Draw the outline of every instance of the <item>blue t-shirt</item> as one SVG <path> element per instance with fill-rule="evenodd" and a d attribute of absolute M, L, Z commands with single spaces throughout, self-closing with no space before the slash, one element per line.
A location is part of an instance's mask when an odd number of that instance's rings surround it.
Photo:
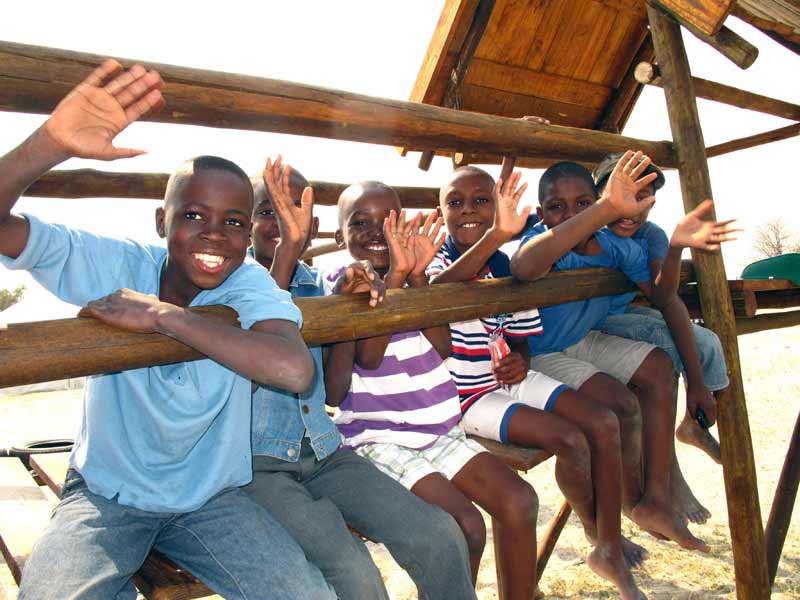
<path fill-rule="evenodd" d="M 637 243 L 643 251 L 645 263 L 649 272 L 649 262 L 652 260 L 664 261 L 667 255 L 669 247 L 669 240 L 664 230 L 654 223 L 647 221 L 630 239 Z M 624 313 L 631 302 L 636 297 L 636 292 L 630 292 L 612 297 L 609 314 L 620 314 Z M 611 230 L 607 230 L 616 238 L 618 237 Z"/>
<path fill-rule="evenodd" d="M 589 331 L 600 327 L 609 313 L 612 296 L 590 298 L 546 307 L 539 307 L 544 332 L 540 335 L 527 337 L 532 356 L 562 351 L 583 339 Z M 562 256 L 552 267 L 553 272 L 595 267 L 618 268 L 634 282 L 644 282 L 650 279 L 645 257 L 638 244 L 628 239 L 620 238 L 603 229 L 593 234 L 603 251 L 597 255 L 582 255 L 571 251 Z M 526 231 L 521 240 L 520 246 L 546 231 L 545 225 L 540 223 Z"/>
<path fill-rule="evenodd" d="M 202 506 L 207 500 L 224 489 L 244 485 L 252 479 L 250 439 L 251 380 L 210 359 L 205 359 L 89 377 L 85 391 L 82 419 L 70 463 L 84 478 L 90 490 L 109 499 L 118 494 L 118 503 L 153 512 L 189 512 Z M 168 253 L 164 248 L 108 238 L 43 222 L 26 214 L 31 229 L 27 245 L 18 258 L 0 257 L 0 263 L 11 269 L 27 269 L 39 283 L 64 301 L 81 306 L 124 287 L 158 297 L 160 274 Z M 278 288 L 265 268 L 248 260 L 216 288 L 199 292 L 190 306 L 224 304 L 237 311 L 243 329 L 266 319 L 284 319 L 300 324 L 302 318 L 287 292 Z"/>

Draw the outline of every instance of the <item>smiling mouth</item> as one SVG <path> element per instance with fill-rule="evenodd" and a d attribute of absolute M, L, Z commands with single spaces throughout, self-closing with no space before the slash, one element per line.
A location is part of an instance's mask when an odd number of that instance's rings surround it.
<path fill-rule="evenodd" d="M 211 273 L 215 273 L 221 270 L 224 264 L 227 259 L 222 256 L 204 253 L 192 253 L 192 257 L 201 269 Z"/>
<path fill-rule="evenodd" d="M 478 228 L 483 224 L 481 223 L 477 223 L 471 222 L 473 223 L 464 223 L 460 225 L 459 224 L 459 228 L 469 229 L 473 229 Z"/>
<path fill-rule="evenodd" d="M 615 225 L 624 229 L 631 229 L 638 225 L 637 221 L 630 219 L 619 219 Z"/>
<path fill-rule="evenodd" d="M 387 252 L 388 248 L 387 244 L 383 243 L 374 243 L 365 245 L 365 249 L 371 252 Z"/>

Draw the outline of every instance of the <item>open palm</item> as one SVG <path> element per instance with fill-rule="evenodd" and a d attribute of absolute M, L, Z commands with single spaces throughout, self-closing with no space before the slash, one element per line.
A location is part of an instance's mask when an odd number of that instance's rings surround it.
<path fill-rule="evenodd" d="M 742 231 L 732 225 L 734 220 L 720 222 L 703 220 L 702 218 L 712 210 L 714 203 L 710 200 L 705 200 L 698 207 L 686 214 L 676 227 L 671 238 L 671 244 L 682 247 L 689 247 L 709 251 L 719 250 L 721 243 L 736 240 L 736 233 Z"/>

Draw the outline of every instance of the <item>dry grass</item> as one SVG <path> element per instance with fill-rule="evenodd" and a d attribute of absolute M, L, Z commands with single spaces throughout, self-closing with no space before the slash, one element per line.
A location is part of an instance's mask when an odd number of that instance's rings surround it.
<path fill-rule="evenodd" d="M 681 551 L 674 545 L 659 541 L 634 529 L 628 521 L 624 523 L 625 534 L 649 549 L 651 557 L 636 578 L 648 597 L 658 599 L 735 598 L 732 556 L 728 534 L 727 515 L 721 469 L 695 449 L 679 445 L 679 458 L 686 477 L 700 501 L 714 513 L 708 524 L 693 527 L 694 532 L 708 542 L 712 550 L 709 555 Z M 740 337 L 740 350 L 758 475 L 759 493 L 763 519 L 767 518 L 791 433 L 798 413 L 800 393 L 800 326 L 791 329 L 759 333 Z M 70 436 L 76 427 L 80 403 L 80 392 L 60 392 L 0 399 L 0 446 L 41 438 Z M 614 589 L 592 573 L 583 562 L 588 548 L 574 515 L 563 532 L 541 584 L 541 589 L 547 598 L 616 598 Z M 775 599 L 800 598 L 800 514 L 796 510 L 789 530 L 773 593 Z M 541 532 L 562 499 L 554 482 L 552 460 L 525 476 L 536 488 L 541 504 L 539 523 Z M 394 563 L 383 548 L 375 547 L 372 552 L 385 577 L 392 598 L 399 600 L 416 598 L 416 592 L 408 577 Z M 482 600 L 497 599 L 491 540 L 485 552 L 478 587 L 478 597 Z M 15 591 L 8 571 L 3 567 L 0 571 L 0 599 L 4 585 L 8 598 L 15 598 Z"/>

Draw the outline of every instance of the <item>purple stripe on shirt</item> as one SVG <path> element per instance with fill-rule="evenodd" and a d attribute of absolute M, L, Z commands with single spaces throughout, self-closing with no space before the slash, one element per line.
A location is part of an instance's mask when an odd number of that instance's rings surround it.
<path fill-rule="evenodd" d="M 441 358 L 435 348 L 431 347 L 428 351 L 423 354 L 410 357 L 401 360 L 394 356 L 385 356 L 378 369 L 373 370 L 365 369 L 357 365 L 353 366 L 353 373 L 365 377 L 374 378 L 402 374 L 407 374 L 411 376 L 421 375 L 433 371 L 432 365 L 435 365 L 436 360 L 441 361 Z"/>
<path fill-rule="evenodd" d="M 408 411 L 422 409 L 441 404 L 445 398 L 452 398 L 458 395 L 455 383 L 450 378 L 429 390 L 422 389 L 392 394 L 384 394 L 378 395 L 368 392 L 349 392 L 339 408 L 343 410 L 350 410 L 354 412 L 376 412 L 388 410 L 393 411 Z"/>

